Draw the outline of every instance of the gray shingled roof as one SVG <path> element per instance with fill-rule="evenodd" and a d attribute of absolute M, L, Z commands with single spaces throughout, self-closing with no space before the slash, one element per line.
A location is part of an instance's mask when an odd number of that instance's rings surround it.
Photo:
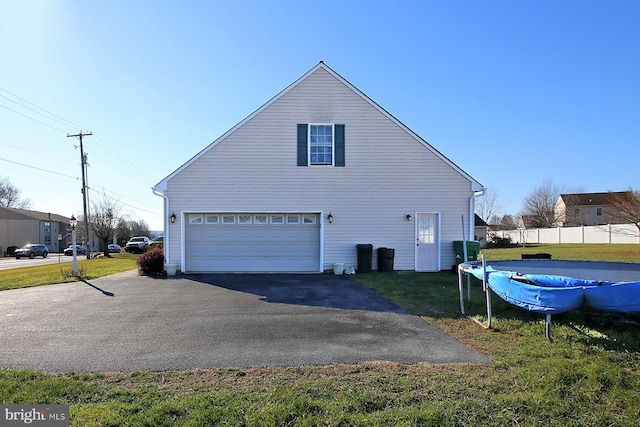
<path fill-rule="evenodd" d="M 0 205 L 0 219 L 13 220 L 39 220 L 44 221 L 51 220 L 49 221 L 68 223 L 69 218 L 56 214 L 46 212 L 42 212 L 23 209 L 17 209 L 2 207 Z"/>

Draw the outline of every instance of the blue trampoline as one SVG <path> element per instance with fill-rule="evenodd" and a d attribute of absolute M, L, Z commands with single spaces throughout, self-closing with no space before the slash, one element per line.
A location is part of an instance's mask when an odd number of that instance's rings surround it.
<path fill-rule="evenodd" d="M 491 327 L 491 303 L 489 289 L 507 302 L 525 309 L 546 315 L 546 337 L 551 340 L 550 329 L 551 315 L 573 310 L 585 305 L 601 310 L 617 312 L 640 312 L 640 264 L 586 261 L 574 261 L 540 260 L 535 259 L 518 261 L 492 261 L 488 266 L 486 262 L 461 263 L 458 269 L 461 310 L 465 314 L 462 278 L 463 274 L 471 275 L 482 281 L 487 299 L 488 327 Z"/>

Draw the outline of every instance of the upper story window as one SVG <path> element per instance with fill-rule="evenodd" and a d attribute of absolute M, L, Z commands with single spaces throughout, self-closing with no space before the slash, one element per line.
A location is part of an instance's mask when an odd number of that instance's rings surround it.
<path fill-rule="evenodd" d="M 297 124 L 297 166 L 321 165 L 336 166 L 341 167 L 345 166 L 345 124 L 318 123 L 314 124 Z"/>
<path fill-rule="evenodd" d="M 598 216 L 602 216 L 603 214 L 603 209 L 602 207 L 598 207 L 597 209 L 596 207 L 596 215 Z"/>
<path fill-rule="evenodd" d="M 309 142 L 310 164 L 313 165 L 333 165 L 333 143 L 334 139 L 333 132 L 333 125 L 317 125 L 311 124 L 309 127 Z"/>

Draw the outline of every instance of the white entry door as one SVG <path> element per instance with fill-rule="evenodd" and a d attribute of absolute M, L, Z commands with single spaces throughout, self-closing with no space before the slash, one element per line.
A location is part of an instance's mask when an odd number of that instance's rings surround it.
<path fill-rule="evenodd" d="M 427 214 L 417 213 L 416 236 L 416 271 L 439 271 L 439 255 L 438 251 L 439 245 L 438 214 Z"/>

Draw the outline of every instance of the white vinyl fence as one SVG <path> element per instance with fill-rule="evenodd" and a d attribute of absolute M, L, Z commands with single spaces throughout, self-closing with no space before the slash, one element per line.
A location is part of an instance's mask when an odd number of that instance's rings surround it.
<path fill-rule="evenodd" d="M 506 238 L 510 237 L 513 242 L 518 244 L 535 243 L 615 243 L 636 244 L 640 244 L 640 234 L 637 227 L 631 224 L 610 224 L 608 225 L 572 227 L 563 227 L 543 229 L 527 229 L 496 231 L 489 232 L 499 237 Z"/>

